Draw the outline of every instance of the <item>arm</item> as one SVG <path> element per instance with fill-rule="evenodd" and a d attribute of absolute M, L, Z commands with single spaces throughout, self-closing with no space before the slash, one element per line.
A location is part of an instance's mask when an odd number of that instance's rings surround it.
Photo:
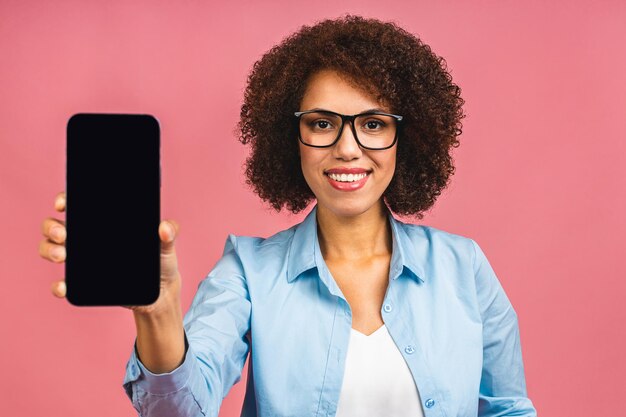
<path fill-rule="evenodd" d="M 162 285 L 159 307 L 149 312 L 134 311 L 137 336 L 136 343 L 136 353 L 145 367 L 156 374 L 170 372 L 179 366 L 183 360 L 185 353 L 183 322 L 180 295 L 180 277 L 170 286 L 166 288 Z"/>
<path fill-rule="evenodd" d="M 478 415 L 482 417 L 493 417 L 516 416 L 536 417 L 536 411 L 531 401 L 527 396 L 517 315 L 482 250 L 473 240 L 472 242 L 475 250 L 474 269 L 478 299 L 483 325 L 483 366 L 479 394 L 479 406 Z"/>
<path fill-rule="evenodd" d="M 200 285 L 184 321 L 184 337 L 188 344 L 182 363 L 174 371 L 163 373 L 153 373 L 140 361 L 134 349 L 128 364 L 124 383 L 124 387 L 135 408 L 143 416 L 217 416 L 223 399 L 234 384 L 238 382 L 249 350 L 248 332 L 250 325 L 251 304 L 241 261 L 236 249 L 236 238 L 230 235 L 226 243 L 223 256 Z"/>

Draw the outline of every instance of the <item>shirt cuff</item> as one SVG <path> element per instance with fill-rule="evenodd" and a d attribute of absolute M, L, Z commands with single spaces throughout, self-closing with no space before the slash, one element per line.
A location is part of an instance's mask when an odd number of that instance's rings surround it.
<path fill-rule="evenodd" d="M 186 385 L 196 365 L 194 358 L 195 357 L 185 335 L 185 343 L 186 351 L 183 363 L 170 372 L 159 374 L 152 373 L 140 362 L 136 348 L 136 341 L 129 361 L 126 367 L 126 374 L 124 380 L 124 385 L 127 386 L 129 382 L 134 382 L 142 390 L 151 394 L 162 395 L 178 391 Z"/>

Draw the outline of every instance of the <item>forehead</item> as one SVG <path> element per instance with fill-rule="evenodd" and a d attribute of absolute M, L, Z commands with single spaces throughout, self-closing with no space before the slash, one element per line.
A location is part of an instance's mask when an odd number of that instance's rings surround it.
<path fill-rule="evenodd" d="M 376 98 L 373 86 L 369 86 L 350 77 L 334 70 L 324 69 L 312 74 L 307 81 L 307 85 L 301 103 L 300 110 L 308 110 L 314 108 L 320 108 L 346 114 L 354 114 L 367 109 L 378 107 L 388 110 L 386 105 Z"/>

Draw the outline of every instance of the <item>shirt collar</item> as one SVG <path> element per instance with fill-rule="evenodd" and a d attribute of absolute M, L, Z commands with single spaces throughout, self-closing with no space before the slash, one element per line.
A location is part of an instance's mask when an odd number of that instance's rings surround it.
<path fill-rule="evenodd" d="M 415 226 L 403 222 L 394 218 L 390 211 L 388 215 L 392 231 L 393 245 L 390 272 L 392 279 L 397 279 L 403 271 L 403 268 L 407 270 L 409 276 L 417 281 L 425 282 L 426 278 L 424 271 L 424 266 L 427 262 L 428 244 L 428 239 L 420 233 L 416 233 L 409 237 L 408 229 Z"/>
<path fill-rule="evenodd" d="M 315 206 L 311 212 L 307 215 L 303 221 L 296 226 L 288 254 L 287 275 L 288 282 L 292 282 L 304 272 L 316 267 L 315 256 L 315 247 L 320 245 L 317 240 L 317 229 L 316 212 L 317 206 Z"/>
<path fill-rule="evenodd" d="M 426 281 L 423 265 L 426 261 L 426 257 L 428 240 L 420 234 L 412 239 L 408 234 L 407 229 L 412 226 L 396 219 L 389 211 L 388 215 L 391 226 L 393 245 L 390 269 L 390 277 L 394 280 L 398 278 L 406 268 L 407 275 L 417 281 Z M 287 279 L 290 283 L 296 279 L 303 273 L 314 268 L 325 270 L 325 265 L 317 265 L 323 262 L 317 236 L 317 221 L 316 216 L 317 204 L 300 224 L 296 226 L 288 254 L 287 273 Z"/>

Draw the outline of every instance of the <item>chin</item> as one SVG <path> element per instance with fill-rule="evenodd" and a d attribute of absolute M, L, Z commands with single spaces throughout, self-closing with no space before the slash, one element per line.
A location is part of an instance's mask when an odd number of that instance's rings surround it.
<path fill-rule="evenodd" d="M 379 200 L 369 201 L 365 201 L 362 199 L 349 199 L 336 199 L 330 202 L 317 200 L 318 210 L 320 206 L 339 217 L 355 217 L 363 214 L 372 209 L 376 209 L 378 204 L 380 204 Z"/>

